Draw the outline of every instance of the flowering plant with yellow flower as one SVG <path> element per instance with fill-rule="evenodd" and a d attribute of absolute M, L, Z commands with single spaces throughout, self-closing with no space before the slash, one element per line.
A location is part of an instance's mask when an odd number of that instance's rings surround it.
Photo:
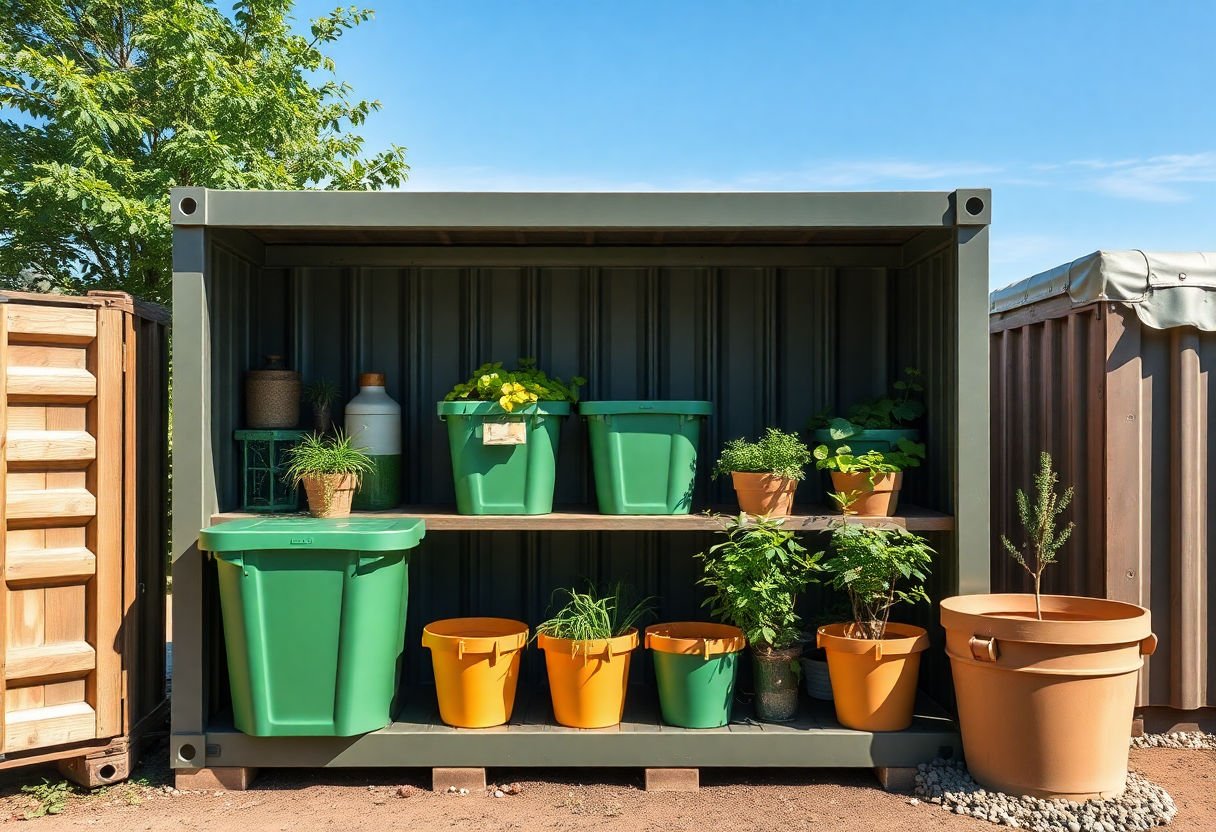
<path fill-rule="evenodd" d="M 495 401 L 506 413 L 543 401 L 578 402 L 578 388 L 586 384 L 586 379 L 577 376 L 573 377 L 568 384 L 559 378 L 551 377 L 536 368 L 534 359 L 520 359 L 515 369 L 509 370 L 504 369 L 502 362 L 487 363 L 475 370 L 468 381 L 458 384 L 445 397 L 445 401 L 464 400 Z"/>

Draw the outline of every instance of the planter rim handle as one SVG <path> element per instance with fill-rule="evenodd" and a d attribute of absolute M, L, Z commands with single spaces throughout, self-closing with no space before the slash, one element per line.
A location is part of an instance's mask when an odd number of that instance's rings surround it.
<path fill-rule="evenodd" d="M 1154 654 L 1158 645 L 1158 640 L 1155 634 L 1151 633 L 1140 642 L 1140 652 L 1141 656 L 1150 656 Z"/>

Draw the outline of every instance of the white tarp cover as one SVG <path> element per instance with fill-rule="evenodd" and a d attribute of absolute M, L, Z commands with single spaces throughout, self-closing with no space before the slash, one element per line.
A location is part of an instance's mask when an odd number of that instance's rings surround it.
<path fill-rule="evenodd" d="M 1216 252 L 1170 252 L 1123 251 L 1099 251 L 993 292 L 990 296 L 990 313 L 1010 312 L 1025 305 L 1066 294 L 1075 306 L 1098 302 L 1120 303 L 1133 308 L 1144 325 L 1159 329 L 1193 325 L 1202 331 L 1216 331 Z"/>

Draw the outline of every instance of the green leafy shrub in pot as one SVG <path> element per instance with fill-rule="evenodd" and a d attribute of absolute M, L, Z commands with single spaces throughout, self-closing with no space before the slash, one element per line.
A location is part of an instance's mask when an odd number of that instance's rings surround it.
<path fill-rule="evenodd" d="M 816 580 L 821 555 L 811 553 L 803 547 L 794 533 L 784 528 L 782 519 L 762 517 L 751 520 L 743 514 L 728 521 L 722 532 L 726 539 L 695 556 L 702 562 L 704 576 L 697 582 L 709 589 L 710 595 L 704 603 L 714 617 L 742 629 L 751 647 L 755 676 L 757 717 L 771 721 L 784 721 L 792 718 L 797 710 L 799 666 L 802 632 L 796 606 L 798 595 Z"/>
<path fill-rule="evenodd" d="M 515 369 L 509 370 L 505 369 L 502 362 L 492 362 L 484 364 L 476 370 L 468 381 L 457 384 L 445 397 L 444 401 L 455 401 L 464 400 L 497 402 L 502 409 L 509 412 L 543 401 L 564 402 L 578 402 L 578 388 L 586 384 L 586 379 L 575 375 L 567 385 L 562 379 L 550 376 L 536 368 L 534 359 L 520 358 Z"/>
<path fill-rule="evenodd" d="M 864 516 L 892 516 L 897 508 L 899 492 L 902 486 L 902 473 L 909 468 L 917 467 L 925 457 L 925 445 L 901 438 L 895 450 L 871 450 L 855 455 L 849 445 L 840 445 L 833 451 L 829 445 L 818 445 L 813 452 L 817 469 L 830 471 L 834 491 L 828 494 L 843 513 Z"/>
<path fill-rule="evenodd" d="M 804 467 L 811 462 L 811 451 L 798 435 L 769 427 L 761 438 L 753 442 L 741 437 L 726 442 L 714 469 L 713 476 L 730 475 L 742 510 L 748 514 L 779 517 L 790 515 L 797 485 L 805 476 Z"/>
<path fill-rule="evenodd" d="M 852 406 L 844 416 L 832 416 L 826 411 L 815 416 L 810 423 L 816 441 L 833 446 L 848 441 L 856 451 L 893 449 L 900 438 L 915 440 L 918 432 L 911 425 L 925 413 L 925 407 L 920 395 L 924 392 L 921 371 L 909 366 L 895 383 L 890 395 L 860 402 Z"/>
<path fill-rule="evenodd" d="M 318 517 L 345 517 L 350 515 L 352 496 L 361 484 L 362 478 L 372 470 L 373 465 L 370 458 L 362 449 L 355 446 L 352 437 L 339 429 L 331 438 L 315 433 L 307 435 L 295 446 L 288 451 L 287 475 L 294 486 L 304 486 L 311 514 Z"/>
<path fill-rule="evenodd" d="M 899 603 L 929 602 L 925 586 L 935 552 L 924 538 L 898 527 L 884 528 L 841 522 L 833 531 L 827 558 L 822 563 L 830 587 L 848 595 L 853 620 L 817 628 L 817 645 L 826 651 L 837 717 L 843 725 L 860 730 L 883 731 L 902 730 L 911 724 L 921 653 L 929 646 L 925 629 L 889 621 L 891 609 Z"/>

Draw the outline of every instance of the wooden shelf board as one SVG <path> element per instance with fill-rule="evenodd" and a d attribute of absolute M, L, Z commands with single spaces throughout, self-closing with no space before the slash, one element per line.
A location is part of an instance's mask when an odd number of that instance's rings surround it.
<path fill-rule="evenodd" d="M 424 519 L 428 532 L 447 531 L 713 531 L 720 528 L 721 516 L 707 513 L 684 515 L 605 515 L 581 509 L 560 508 L 549 515 L 460 515 L 450 506 L 407 506 L 388 511 L 355 513 L 360 516 L 411 517 Z M 916 531 L 949 531 L 954 529 L 954 518 L 949 515 L 912 505 L 904 505 L 896 517 L 848 518 L 850 522 L 881 526 L 897 526 Z M 797 514 L 786 519 L 786 528 L 803 531 L 823 531 L 843 518 L 821 506 L 796 506 Z M 236 512 L 222 512 L 211 516 L 213 524 L 241 518 L 276 516 Z M 729 516 L 737 510 L 732 507 L 722 507 L 721 511 Z"/>

